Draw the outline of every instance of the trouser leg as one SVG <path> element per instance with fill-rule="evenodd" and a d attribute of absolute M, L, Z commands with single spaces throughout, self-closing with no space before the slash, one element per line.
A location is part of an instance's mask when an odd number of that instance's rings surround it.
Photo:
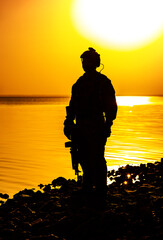
<path fill-rule="evenodd" d="M 105 160 L 104 159 L 103 163 L 99 164 L 97 169 L 96 178 L 96 191 L 99 193 L 104 194 L 106 193 L 107 181 L 107 169 Z"/>
<path fill-rule="evenodd" d="M 83 171 L 83 189 L 87 191 L 88 191 L 92 190 L 93 186 L 93 171 L 91 161 L 90 162 L 91 154 L 89 145 L 85 140 L 83 145 L 83 143 L 79 145 L 79 149 L 80 163 L 81 166 Z"/>
<path fill-rule="evenodd" d="M 95 186 L 97 191 L 103 193 L 106 191 L 107 175 L 107 169 L 106 162 L 104 156 L 104 151 L 105 143 L 99 138 L 93 138 L 89 139 L 84 139 L 79 145 L 79 150 L 80 162 L 83 172 L 83 188 L 90 190 L 94 186 Z"/>
<path fill-rule="evenodd" d="M 96 153 L 95 164 L 96 162 L 95 173 L 95 181 L 96 191 L 100 193 L 104 193 L 106 192 L 107 180 L 107 169 L 106 162 L 104 156 L 104 145 L 100 142 L 98 145 Z"/>

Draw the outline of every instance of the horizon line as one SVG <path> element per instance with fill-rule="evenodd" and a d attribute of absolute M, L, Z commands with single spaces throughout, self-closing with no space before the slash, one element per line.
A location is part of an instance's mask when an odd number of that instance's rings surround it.
<path fill-rule="evenodd" d="M 68 98 L 72 95 L 0 95 L 0 98 Z M 128 95 L 116 95 L 116 97 L 126 96 L 141 97 L 141 96 L 144 97 L 142 96 L 147 97 L 162 97 L 163 95 L 163 94 L 160 94 L 156 95 L 158 94 L 142 95 L 143 94 L 139 95 L 135 95 L 137 94 L 132 95 L 126 94 Z"/>

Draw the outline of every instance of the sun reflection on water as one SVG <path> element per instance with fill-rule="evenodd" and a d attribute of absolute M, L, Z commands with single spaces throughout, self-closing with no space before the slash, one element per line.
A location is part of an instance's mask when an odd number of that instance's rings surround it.
<path fill-rule="evenodd" d="M 150 104 L 150 97 L 142 96 L 144 97 L 138 96 L 119 96 L 115 99 L 117 99 L 117 102 L 118 106 L 130 106 L 139 105 L 143 105 Z"/>
<path fill-rule="evenodd" d="M 108 140 L 105 149 L 105 157 L 107 164 L 111 166 L 118 165 L 132 164 L 136 164 L 158 161 L 161 159 L 162 155 L 161 151 L 162 147 L 163 121 L 162 123 L 163 111 L 163 102 L 161 97 L 143 96 L 118 96 L 117 98 L 118 110 L 117 117 L 112 127 L 112 135 Z"/>

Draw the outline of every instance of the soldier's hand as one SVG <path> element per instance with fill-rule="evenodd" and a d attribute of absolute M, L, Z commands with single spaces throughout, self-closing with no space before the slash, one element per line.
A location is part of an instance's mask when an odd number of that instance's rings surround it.
<path fill-rule="evenodd" d="M 109 137 L 111 136 L 111 126 L 105 126 L 104 131 L 104 137 L 108 138 Z"/>
<path fill-rule="evenodd" d="M 107 138 L 111 136 L 111 129 L 110 127 L 107 131 Z"/>
<path fill-rule="evenodd" d="M 108 120 L 107 120 L 105 124 L 105 133 L 107 138 L 111 136 L 111 127 L 113 123 L 112 121 Z"/>
<path fill-rule="evenodd" d="M 71 122 L 66 119 L 64 123 L 64 134 L 70 141 L 71 139 L 72 132 L 74 125 L 74 124 L 71 120 Z"/>
<path fill-rule="evenodd" d="M 71 134 L 69 129 L 65 126 L 64 129 L 64 134 L 70 141 L 71 139 Z"/>

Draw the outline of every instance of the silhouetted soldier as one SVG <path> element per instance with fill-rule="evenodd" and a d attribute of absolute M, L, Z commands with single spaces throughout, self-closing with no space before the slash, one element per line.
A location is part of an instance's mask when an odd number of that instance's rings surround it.
<path fill-rule="evenodd" d="M 85 72 L 84 75 L 79 78 L 72 88 L 72 94 L 68 109 L 68 113 L 64 125 L 65 125 L 64 132 L 68 139 L 74 140 L 77 144 L 78 148 L 79 161 L 83 171 L 83 190 L 87 192 L 92 191 L 94 185 L 97 192 L 101 194 L 105 194 L 106 190 L 107 171 L 106 162 L 104 157 L 104 153 L 107 137 L 109 137 L 111 133 L 111 128 L 113 121 L 116 117 L 117 110 L 117 106 L 115 96 L 115 92 L 110 80 L 104 75 L 96 71 L 96 68 L 100 66 L 100 56 L 93 48 L 89 48 L 89 50 L 84 52 L 81 56 L 82 66 Z"/>

